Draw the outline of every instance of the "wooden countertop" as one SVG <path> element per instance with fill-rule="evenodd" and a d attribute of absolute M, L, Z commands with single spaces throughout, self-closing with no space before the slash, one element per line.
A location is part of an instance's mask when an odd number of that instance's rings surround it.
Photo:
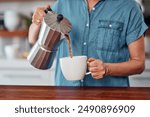
<path fill-rule="evenodd" d="M 116 100 L 114 99 L 121 100 L 150 100 L 150 88 L 118 88 L 92 87 L 62 87 L 44 86 L 0 86 L 0 99 L 3 100 L 10 100 L 8 99 L 15 100 L 58 100 L 56 99 L 65 100 L 79 99 L 84 100 Z"/>

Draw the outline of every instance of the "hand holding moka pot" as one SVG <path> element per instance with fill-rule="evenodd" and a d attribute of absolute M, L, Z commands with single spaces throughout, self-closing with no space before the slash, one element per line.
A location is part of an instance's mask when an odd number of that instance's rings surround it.
<path fill-rule="evenodd" d="M 36 43 L 31 50 L 31 52 L 29 54 L 28 58 L 27 58 L 31 65 L 38 69 L 46 70 L 47 69 L 51 68 L 52 65 L 58 48 L 61 43 L 63 38 L 64 38 L 64 35 L 69 33 L 71 30 L 72 26 L 68 19 L 66 19 L 63 15 L 59 14 L 58 14 L 54 12 L 49 8 L 50 9 L 46 9 L 45 12 L 46 14 L 43 20 L 40 31 L 37 42 Z"/>

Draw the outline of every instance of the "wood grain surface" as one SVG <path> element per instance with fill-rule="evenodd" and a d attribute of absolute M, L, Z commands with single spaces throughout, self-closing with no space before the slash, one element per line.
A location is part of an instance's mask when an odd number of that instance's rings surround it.
<path fill-rule="evenodd" d="M 150 88 L 120 88 L 98 87 L 62 87 L 44 86 L 0 86 L 0 100 L 59 100 L 57 99 L 64 100 L 75 100 L 73 99 L 80 100 L 78 99 L 83 100 L 150 100 Z"/>

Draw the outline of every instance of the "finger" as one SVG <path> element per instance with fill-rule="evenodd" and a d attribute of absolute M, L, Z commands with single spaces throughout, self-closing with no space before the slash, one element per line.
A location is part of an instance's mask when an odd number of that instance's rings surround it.
<path fill-rule="evenodd" d="M 97 59 L 91 58 L 89 58 L 88 61 L 89 62 L 95 61 Z"/>
<path fill-rule="evenodd" d="M 103 66 L 90 66 L 88 67 L 89 71 L 94 72 L 101 72 L 105 71 L 105 67 Z"/>
<path fill-rule="evenodd" d="M 95 61 L 91 62 L 89 62 L 88 65 L 88 67 L 97 67 L 97 62 Z"/>
<path fill-rule="evenodd" d="M 37 13 L 39 12 L 35 13 L 32 17 L 32 20 L 36 21 L 37 20 L 43 21 L 44 15 L 46 14 L 42 13 Z"/>
<path fill-rule="evenodd" d="M 93 73 L 91 74 L 93 78 L 95 78 L 99 76 L 97 73 Z"/>
<path fill-rule="evenodd" d="M 94 78 L 103 78 L 104 77 L 104 73 L 106 72 L 103 71 L 101 72 L 93 72 L 92 75 Z"/>
<path fill-rule="evenodd" d="M 103 76 L 97 75 L 92 75 L 93 79 L 98 80 L 103 78 Z"/>
<path fill-rule="evenodd" d="M 46 14 L 44 11 L 40 11 L 39 10 L 38 15 L 43 18 Z"/>
<path fill-rule="evenodd" d="M 43 15 L 46 13 L 44 12 L 45 8 L 43 7 L 39 7 L 41 8 L 37 8 L 34 13 L 34 14 L 38 14 Z"/>
<path fill-rule="evenodd" d="M 39 19 L 35 20 L 32 20 L 32 23 L 34 23 L 38 25 L 40 25 L 42 23 L 41 20 L 37 20 Z"/>
<path fill-rule="evenodd" d="M 101 71 L 105 71 L 105 67 L 102 65 L 100 66 L 99 66 L 98 70 Z"/>
<path fill-rule="evenodd" d="M 43 8 L 42 8 L 38 10 L 36 14 L 42 17 L 43 17 L 47 14 L 45 13 Z"/>
<path fill-rule="evenodd" d="M 38 20 L 36 19 L 40 20 L 43 20 L 43 16 L 42 18 L 39 14 L 34 14 L 32 17 L 33 20 Z"/>
<path fill-rule="evenodd" d="M 41 23 L 38 19 L 37 21 L 33 21 L 31 22 L 37 25 L 41 25 Z"/>
<path fill-rule="evenodd" d="M 89 67 L 89 69 L 88 67 L 89 71 L 93 73 L 93 72 L 97 72 L 98 70 L 98 68 L 96 67 Z"/>
<path fill-rule="evenodd" d="M 38 24 L 40 24 L 43 20 L 44 19 L 37 16 L 34 16 L 34 18 L 32 18 L 32 22 Z"/>
<path fill-rule="evenodd" d="M 99 79 L 103 79 L 103 76 L 97 76 L 95 77 L 94 78 L 94 79 L 99 80 Z"/>
<path fill-rule="evenodd" d="M 44 17 L 45 13 L 42 11 L 37 10 L 33 15 L 32 18 L 33 19 L 37 18 L 40 19 Z"/>

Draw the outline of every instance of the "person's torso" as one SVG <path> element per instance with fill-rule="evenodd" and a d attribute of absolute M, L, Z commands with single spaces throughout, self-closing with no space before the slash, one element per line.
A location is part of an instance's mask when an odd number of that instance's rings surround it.
<path fill-rule="evenodd" d="M 89 58 L 91 57 L 102 60 L 105 63 L 117 63 L 121 62 L 128 61 L 129 57 L 128 47 L 125 40 L 127 38 L 125 37 L 126 33 L 127 25 L 128 21 L 126 20 L 129 14 L 127 12 L 126 14 L 128 2 L 121 0 L 101 0 L 93 9 L 89 14 L 87 6 L 84 0 L 63 0 L 58 11 L 68 18 L 72 24 L 73 27 L 71 32 L 70 33 L 71 40 L 73 51 L 73 55 L 76 56 L 85 55 Z M 128 80 L 127 76 L 125 77 L 111 77 L 111 76 L 103 78 L 102 80 L 94 80 L 91 75 L 85 77 L 83 81 L 75 81 L 73 82 L 65 80 L 65 79 L 62 74 L 59 64 L 59 58 L 69 56 L 69 53 L 67 41 L 64 40 L 59 49 L 57 58 L 56 79 L 56 84 L 58 85 L 69 86 L 128 86 Z"/>

